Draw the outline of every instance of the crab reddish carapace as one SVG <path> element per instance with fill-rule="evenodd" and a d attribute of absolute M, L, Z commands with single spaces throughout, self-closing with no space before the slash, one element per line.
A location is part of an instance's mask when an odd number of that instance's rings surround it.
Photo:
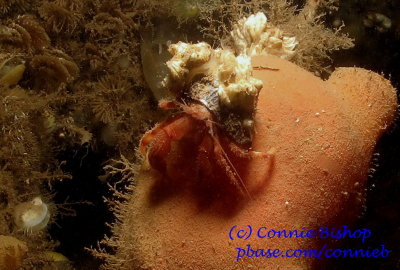
<path fill-rule="evenodd" d="M 143 137 L 140 144 L 140 150 L 142 154 L 147 155 L 148 163 L 154 168 L 167 176 L 172 178 L 175 172 L 168 165 L 168 159 L 172 149 L 172 143 L 176 142 L 192 146 L 193 152 L 194 165 L 193 171 L 197 178 L 202 176 L 209 177 L 213 175 L 216 168 L 213 163 L 223 170 L 233 184 L 244 194 L 250 195 L 244 183 L 235 167 L 229 158 L 220 141 L 222 137 L 232 153 L 240 158 L 269 157 L 270 153 L 261 153 L 242 148 L 231 141 L 218 127 L 219 126 L 212 112 L 208 110 L 205 106 L 199 103 L 194 103 L 189 105 L 167 100 L 160 100 L 159 107 L 163 109 L 181 109 L 181 112 L 172 116 L 146 133 Z M 180 158 L 188 158 L 180 154 Z"/>

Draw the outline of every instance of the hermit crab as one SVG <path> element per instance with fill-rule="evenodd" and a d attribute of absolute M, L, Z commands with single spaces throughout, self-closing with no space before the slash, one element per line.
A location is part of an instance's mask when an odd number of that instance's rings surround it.
<path fill-rule="evenodd" d="M 268 158 L 274 153 L 273 147 L 268 153 L 255 152 L 251 150 L 252 140 L 255 129 L 255 112 L 259 93 L 263 86 L 262 81 L 252 76 L 252 56 L 262 54 L 273 54 L 283 58 L 289 58 L 294 55 L 294 50 L 297 44 L 296 38 L 285 36 L 282 31 L 268 23 L 264 13 L 258 13 L 242 20 L 232 28 L 231 36 L 233 45 L 231 49 L 214 48 L 205 42 L 194 44 L 180 42 L 170 45 L 168 50 L 173 57 L 164 64 L 169 73 L 153 92 L 155 97 L 160 96 L 168 96 L 171 100 L 161 100 L 158 105 L 161 109 L 179 111 L 145 134 L 140 143 L 140 150 L 151 167 L 161 172 L 171 179 L 186 179 L 190 176 L 199 179 L 217 178 L 224 179 L 214 175 L 222 170 L 229 180 L 244 194 L 250 195 L 243 182 L 238 171 L 231 160 L 239 158 Z"/>
<path fill-rule="evenodd" d="M 228 148 L 230 153 L 240 158 L 253 158 L 257 157 L 264 158 L 270 157 L 271 153 L 263 153 L 241 148 L 229 138 L 221 129 L 214 114 L 204 105 L 199 102 L 194 102 L 190 104 L 167 100 L 162 100 L 158 103 L 160 108 L 166 110 L 178 110 L 178 113 L 170 117 L 146 133 L 143 137 L 140 144 L 140 150 L 142 154 L 146 155 L 149 165 L 153 168 L 163 173 L 168 177 L 173 178 L 187 177 L 191 173 L 191 177 L 196 179 L 213 177 L 218 169 L 221 169 L 235 187 L 243 194 L 250 195 L 243 181 L 224 148 L 225 144 Z M 186 167 L 186 170 L 181 167 Z"/>

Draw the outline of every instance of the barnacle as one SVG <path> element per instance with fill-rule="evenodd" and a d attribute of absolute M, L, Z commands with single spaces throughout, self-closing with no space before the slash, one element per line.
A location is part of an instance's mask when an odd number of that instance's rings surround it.
<path fill-rule="evenodd" d="M 18 17 L 15 22 L 20 26 L 22 27 L 29 33 L 30 37 L 30 43 L 29 45 L 38 50 L 42 49 L 49 46 L 50 44 L 50 39 L 47 34 L 43 27 L 39 24 L 33 16 L 29 15 L 24 15 Z"/>
<path fill-rule="evenodd" d="M 14 0 L 13 7 L 17 10 L 22 11 L 26 11 L 30 8 L 33 1 L 31 0 Z"/>
<path fill-rule="evenodd" d="M 14 220 L 16 225 L 18 229 L 22 230 L 26 233 L 30 233 L 39 231 L 46 227 L 50 219 L 50 212 L 48 208 L 47 204 L 44 203 L 40 197 L 36 197 L 30 201 L 22 203 L 16 206 L 14 212 Z"/>
<path fill-rule="evenodd" d="M 4 14 L 8 12 L 11 6 L 12 2 L 13 1 L 5 0 L 1 0 L 0 3 L 0 14 Z"/>
<path fill-rule="evenodd" d="M 99 80 L 95 85 L 97 92 L 90 102 L 92 110 L 95 116 L 95 119 L 106 124 L 112 125 L 119 122 L 122 118 L 123 109 L 123 102 L 129 95 L 129 91 L 130 87 L 128 82 L 126 79 L 122 78 L 115 79 L 115 77 L 108 75 L 106 75 Z"/>
<path fill-rule="evenodd" d="M 16 24 L 12 24 L 11 26 L 0 25 L 0 48 L 4 50 L 9 52 L 13 51 L 17 51 L 21 49 L 29 48 L 29 43 L 30 45 L 31 38 L 28 32 L 22 27 Z"/>
<path fill-rule="evenodd" d="M 31 0 L 0 0 L 0 14 L 6 14 L 15 9 L 19 10 L 24 11 L 28 9 L 30 5 Z"/>
<path fill-rule="evenodd" d="M 75 1 L 56 1 L 54 2 L 48 2 L 43 4 L 39 9 L 39 13 L 42 18 L 46 20 L 47 28 L 50 31 L 57 34 L 61 33 L 72 34 L 78 26 L 81 16 L 77 9 L 82 6 Z"/>
<path fill-rule="evenodd" d="M 129 149 L 135 145 L 137 140 L 142 136 L 144 131 L 148 130 L 151 125 L 150 120 L 159 117 L 158 112 L 151 107 L 146 96 L 140 94 L 140 88 L 138 88 L 131 83 L 131 78 L 121 74 L 106 74 L 101 77 L 97 81 L 90 84 L 84 84 L 74 88 L 79 92 L 80 98 L 85 100 L 85 104 L 89 105 L 79 109 L 82 115 L 89 116 L 92 122 L 92 126 L 96 126 L 99 136 L 97 142 L 103 142 L 119 149 L 128 155 L 134 154 Z M 87 121 L 80 122 L 81 126 L 87 125 Z M 68 132 L 64 134 L 68 136 L 69 125 L 65 125 Z"/>
<path fill-rule="evenodd" d="M 17 30 L 10 27 L 8 27 L 4 25 L 0 25 L 0 36 L 1 48 L 4 49 L 4 47 L 10 44 L 17 43 L 22 43 L 22 39 L 21 35 Z"/>
<path fill-rule="evenodd" d="M 84 5 L 83 1 L 75 0 L 55 0 L 54 3 L 60 6 L 67 8 L 71 10 L 80 10 L 82 9 Z"/>
<path fill-rule="evenodd" d="M 112 39 L 117 39 L 122 38 L 125 33 L 126 29 L 126 24 L 119 18 L 114 17 L 107 13 L 99 13 L 94 17 L 92 21 L 85 26 L 86 30 L 91 38 L 96 41 L 106 41 Z"/>
<path fill-rule="evenodd" d="M 35 55 L 30 63 L 31 72 L 34 74 L 35 81 L 34 88 L 39 89 L 45 89 L 55 91 L 59 87 L 61 83 L 68 83 L 74 80 L 77 76 L 79 72 L 79 69 L 75 62 L 69 56 L 64 53 L 60 51 L 55 50 L 42 55 Z"/>
<path fill-rule="evenodd" d="M 17 55 L 5 54 L 0 54 L 0 86 L 12 86 L 18 83 L 22 76 L 25 70 L 25 62 L 22 58 Z"/>
<path fill-rule="evenodd" d="M 50 39 L 45 31 L 33 17 L 29 15 L 25 15 L 19 17 L 14 21 L 7 26 L 5 25 L 0 25 L 0 47 L 9 51 L 13 51 L 21 49 L 32 49 L 40 50 L 50 45 Z"/>
<path fill-rule="evenodd" d="M 99 121 L 107 124 L 111 124 L 115 122 L 117 116 L 115 108 L 110 108 L 110 104 L 116 105 L 116 104 L 109 101 L 113 100 L 117 100 L 118 98 L 118 92 L 116 91 L 112 91 L 112 90 L 107 93 L 105 92 L 99 94 L 92 102 L 91 106 L 95 116 L 95 119 Z"/>

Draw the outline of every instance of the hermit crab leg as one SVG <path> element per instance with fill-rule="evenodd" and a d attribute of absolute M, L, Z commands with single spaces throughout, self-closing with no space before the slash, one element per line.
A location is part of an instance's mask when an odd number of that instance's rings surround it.
<path fill-rule="evenodd" d="M 179 115 L 169 122 L 170 123 L 166 122 L 158 125 L 144 135 L 140 143 L 140 152 L 147 157 L 146 158 L 152 166 L 158 169 L 163 169 L 163 164 L 159 162 L 163 160 L 167 156 L 170 151 L 172 141 L 178 141 L 184 136 L 189 133 L 193 128 L 193 120 L 190 116 L 184 115 Z"/>
<path fill-rule="evenodd" d="M 211 150 L 212 152 L 213 146 L 213 141 L 210 136 L 205 136 L 202 140 L 202 141 L 199 147 L 198 152 L 196 159 L 196 175 L 198 178 L 200 174 L 207 177 L 211 175 L 213 170 L 209 158 Z"/>
<path fill-rule="evenodd" d="M 237 156 L 241 158 L 245 158 L 249 159 L 256 158 L 268 158 L 274 155 L 275 151 L 275 148 L 271 148 L 267 153 L 243 149 L 234 143 L 233 142 L 229 142 L 228 145 L 230 150 Z"/>
<path fill-rule="evenodd" d="M 167 110 L 178 109 L 180 107 L 176 101 L 169 100 L 165 99 L 161 99 L 158 104 L 158 106 L 162 109 Z"/>
<path fill-rule="evenodd" d="M 247 194 L 251 199 L 251 196 L 243 181 L 243 180 L 230 160 L 228 156 L 224 150 L 223 149 L 219 141 L 213 131 L 213 129 L 210 129 L 210 133 L 212 138 L 213 138 L 214 144 L 214 152 L 216 159 L 217 162 L 220 167 L 224 169 L 228 176 L 236 187 L 244 194 Z"/>
<path fill-rule="evenodd" d="M 144 134 L 140 142 L 139 147 L 140 153 L 144 156 L 147 152 L 148 145 L 152 142 L 155 136 L 159 131 L 160 127 L 161 129 L 160 125 L 156 125 L 155 127 Z"/>
<path fill-rule="evenodd" d="M 147 159 L 151 166 L 163 172 L 166 168 L 166 163 L 164 159 L 170 151 L 171 149 L 171 140 L 169 136 L 165 130 L 164 129 L 160 129 L 160 131 L 155 134 L 153 139 L 158 142 L 156 143 L 152 143 L 150 148 L 147 152 Z"/>

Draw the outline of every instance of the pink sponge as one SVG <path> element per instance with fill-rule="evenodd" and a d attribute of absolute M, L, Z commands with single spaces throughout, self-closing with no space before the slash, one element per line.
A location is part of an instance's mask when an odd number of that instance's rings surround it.
<path fill-rule="evenodd" d="M 293 238 L 260 237 L 271 230 L 280 231 L 284 230 L 315 231 L 324 226 L 340 228 L 350 225 L 357 219 L 364 199 L 364 190 L 369 166 L 374 147 L 378 138 L 393 121 L 397 105 L 395 90 L 387 80 L 373 72 L 357 68 L 340 68 L 333 73 L 328 81 L 323 81 L 312 74 L 285 60 L 270 56 L 253 58 L 253 66 L 266 66 L 274 69 L 254 70 L 254 76 L 264 82 L 259 98 L 256 119 L 256 135 L 253 142 L 253 150 L 265 152 L 274 147 L 275 153 L 272 159 L 257 158 L 249 160 L 233 159 L 252 198 L 245 198 L 235 195 L 229 183 L 218 185 L 217 191 L 204 188 L 190 176 L 186 181 L 192 184 L 180 185 L 172 180 L 162 179 L 153 171 L 142 171 L 138 177 L 135 191 L 123 210 L 122 222 L 117 230 L 119 241 L 116 259 L 122 263 L 122 269 L 224 269 L 310 269 L 320 262 L 315 258 L 288 258 L 284 255 L 276 258 L 238 256 L 241 250 L 294 249 L 322 248 L 326 244 L 331 246 L 331 241 L 315 237 Z M 238 239 L 237 234 L 241 228 L 249 233 L 248 224 L 253 230 L 249 239 Z"/>

